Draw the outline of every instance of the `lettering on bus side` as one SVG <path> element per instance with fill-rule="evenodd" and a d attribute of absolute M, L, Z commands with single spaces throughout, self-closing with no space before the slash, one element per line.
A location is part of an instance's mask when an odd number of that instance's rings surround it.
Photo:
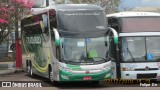
<path fill-rule="evenodd" d="M 26 40 L 28 44 L 41 44 L 41 37 L 39 36 L 34 36 L 32 37 L 26 37 Z"/>
<path fill-rule="evenodd" d="M 135 64 L 128 63 L 124 65 L 126 66 L 124 67 L 129 68 L 134 68 L 138 66 Z"/>

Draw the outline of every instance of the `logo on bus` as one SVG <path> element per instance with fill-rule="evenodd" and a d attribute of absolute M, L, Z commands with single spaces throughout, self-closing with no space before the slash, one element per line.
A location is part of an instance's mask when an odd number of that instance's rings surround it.
<path fill-rule="evenodd" d="M 149 70 L 150 69 L 147 65 L 145 68 L 145 70 Z"/>
<path fill-rule="evenodd" d="M 28 44 L 41 44 L 41 37 L 39 36 L 34 36 L 32 37 L 26 37 L 26 40 Z"/>
<path fill-rule="evenodd" d="M 86 74 L 89 74 L 89 70 L 88 71 L 87 69 Z"/>

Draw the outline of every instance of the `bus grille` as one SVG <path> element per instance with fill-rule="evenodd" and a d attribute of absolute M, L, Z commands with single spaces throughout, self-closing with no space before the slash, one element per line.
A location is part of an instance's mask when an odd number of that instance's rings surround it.
<path fill-rule="evenodd" d="M 138 68 L 140 69 L 135 69 L 135 71 L 146 71 L 146 69 L 142 68 Z M 150 68 L 147 70 L 158 70 L 158 68 Z"/>
<path fill-rule="evenodd" d="M 150 78 L 156 78 L 157 74 L 158 73 L 149 73 L 147 74 L 137 74 L 137 79 Z"/>

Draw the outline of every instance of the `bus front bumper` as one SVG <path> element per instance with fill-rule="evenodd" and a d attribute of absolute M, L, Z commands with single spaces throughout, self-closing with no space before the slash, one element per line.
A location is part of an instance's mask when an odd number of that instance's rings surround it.
<path fill-rule="evenodd" d="M 63 70 L 59 70 L 59 80 L 62 81 L 98 81 L 106 79 L 110 79 L 111 77 L 111 68 L 110 70 L 104 71 L 98 73 L 94 73 L 90 74 L 91 73 L 80 74 L 68 72 Z"/>
<path fill-rule="evenodd" d="M 143 78 L 147 79 L 145 78 L 150 79 L 154 79 L 158 81 L 160 80 L 160 72 L 159 74 L 160 70 L 155 70 L 153 71 L 121 71 L 121 78 L 124 79 L 145 79 Z"/>

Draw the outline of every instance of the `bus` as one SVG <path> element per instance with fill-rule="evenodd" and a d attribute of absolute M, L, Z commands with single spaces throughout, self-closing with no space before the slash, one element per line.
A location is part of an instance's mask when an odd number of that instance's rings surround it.
<path fill-rule="evenodd" d="M 30 15 L 22 19 L 21 23 L 21 27 L 22 35 L 21 33 L 22 43 L 22 51 L 23 67 L 27 72 L 29 76 L 33 76 L 35 74 L 48 78 L 51 82 L 72 81 L 88 81 L 95 84 L 98 84 L 100 80 L 105 80 L 103 79 L 111 78 L 111 61 L 109 57 L 110 53 L 109 51 L 110 45 L 109 40 L 112 39 L 117 43 L 118 39 L 118 35 L 116 31 L 112 28 L 108 27 L 106 17 L 104 10 L 100 7 L 96 5 L 88 4 L 59 4 L 61 5 L 50 6 L 43 9 L 39 11 L 35 11 Z M 115 37 L 109 37 L 110 32 Z"/>
<path fill-rule="evenodd" d="M 160 78 L 160 13 L 150 12 L 120 12 L 118 13 L 108 14 L 107 17 L 110 28 L 111 27 L 118 31 L 118 36 L 119 40 L 117 45 L 112 45 L 111 50 L 112 56 L 110 57 L 114 58 L 112 63 L 113 69 L 114 67 L 113 72 L 114 78 L 127 79 L 148 79 L 159 80 Z"/>

